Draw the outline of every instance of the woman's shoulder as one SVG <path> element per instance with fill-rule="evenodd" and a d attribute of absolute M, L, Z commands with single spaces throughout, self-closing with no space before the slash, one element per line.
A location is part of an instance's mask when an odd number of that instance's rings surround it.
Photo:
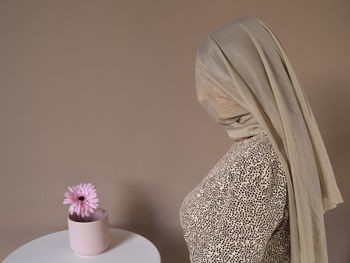
<path fill-rule="evenodd" d="M 235 164 L 243 162 L 246 165 L 256 164 L 257 163 L 260 165 L 270 165 L 271 163 L 275 163 L 279 161 L 277 154 L 274 150 L 267 133 L 263 131 L 249 138 L 239 142 L 233 144 L 228 152 L 228 154 L 236 158 L 232 158 Z"/>
<path fill-rule="evenodd" d="M 268 136 L 266 132 L 264 131 L 263 131 L 253 136 L 241 141 L 233 143 L 233 144 L 230 149 L 231 153 L 254 154 L 254 153 L 259 154 L 263 152 L 270 151 L 272 146 Z"/>
<path fill-rule="evenodd" d="M 278 156 L 274 150 L 268 136 L 264 131 L 252 137 L 233 145 L 228 153 L 226 160 L 231 159 L 230 167 L 228 173 L 230 180 L 234 180 L 236 182 L 242 182 L 254 180 L 261 177 L 262 175 L 267 178 L 270 176 L 280 174 L 284 174 L 284 170 Z"/>

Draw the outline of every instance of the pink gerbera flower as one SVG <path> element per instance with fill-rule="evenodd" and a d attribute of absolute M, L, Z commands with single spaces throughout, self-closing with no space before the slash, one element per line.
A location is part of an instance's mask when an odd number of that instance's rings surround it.
<path fill-rule="evenodd" d="M 70 187 L 68 187 L 69 191 L 64 194 L 65 198 L 62 204 L 71 204 L 69 210 L 70 214 L 76 213 L 77 215 L 81 215 L 82 217 L 90 215 L 90 211 L 92 214 L 98 206 L 98 194 L 96 191 L 95 186 L 90 183 L 86 183 Z"/>

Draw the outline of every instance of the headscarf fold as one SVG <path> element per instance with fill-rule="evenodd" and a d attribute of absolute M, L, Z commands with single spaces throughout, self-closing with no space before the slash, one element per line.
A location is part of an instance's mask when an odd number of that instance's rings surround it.
<path fill-rule="evenodd" d="M 197 97 L 200 102 L 217 121 L 225 126 L 226 130 L 230 137 L 236 140 L 240 138 L 256 135 L 262 131 L 266 132 L 285 170 L 287 179 L 290 225 L 292 263 L 328 263 L 325 228 L 324 223 L 324 213 L 343 202 L 324 143 L 314 116 L 307 98 L 298 81 L 291 64 L 277 38 L 263 22 L 255 18 L 245 17 L 240 17 L 215 29 L 201 44 L 197 51 L 195 66 L 195 74 Z"/>

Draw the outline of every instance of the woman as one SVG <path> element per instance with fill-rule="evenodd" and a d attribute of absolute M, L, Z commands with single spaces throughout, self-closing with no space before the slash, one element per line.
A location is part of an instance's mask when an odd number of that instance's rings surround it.
<path fill-rule="evenodd" d="M 191 263 L 220 262 L 259 262 L 328 263 L 326 239 L 324 225 L 324 213 L 343 201 L 334 176 L 331 164 L 310 105 L 296 77 L 292 67 L 278 39 L 264 23 L 255 18 L 241 17 L 217 28 L 203 41 L 197 52 L 195 70 L 197 97 L 201 104 L 216 121 L 224 126 L 228 134 L 235 142 L 229 150 L 198 185 L 185 198 L 180 209 L 180 220 L 185 240 L 189 249 Z"/>

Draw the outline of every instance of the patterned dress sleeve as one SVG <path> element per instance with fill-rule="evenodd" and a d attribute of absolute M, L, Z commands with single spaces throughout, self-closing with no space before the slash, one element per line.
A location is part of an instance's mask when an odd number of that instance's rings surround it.
<path fill-rule="evenodd" d="M 221 262 L 288 262 L 286 261 L 267 261 L 267 257 L 282 257 L 287 255 L 283 250 L 287 247 L 282 243 L 280 249 L 277 242 L 273 246 L 276 251 L 281 250 L 278 256 L 276 252 L 270 253 L 267 249 L 272 241 L 274 233 L 278 232 L 278 228 L 283 222 L 287 200 L 287 191 L 285 175 L 281 164 L 271 145 L 266 145 L 262 144 L 252 148 L 236 157 L 230 168 L 226 172 L 225 184 L 222 190 L 221 201 L 222 209 L 218 211 L 218 215 L 217 226 L 208 237 L 208 245 L 205 255 L 207 263 Z"/>

